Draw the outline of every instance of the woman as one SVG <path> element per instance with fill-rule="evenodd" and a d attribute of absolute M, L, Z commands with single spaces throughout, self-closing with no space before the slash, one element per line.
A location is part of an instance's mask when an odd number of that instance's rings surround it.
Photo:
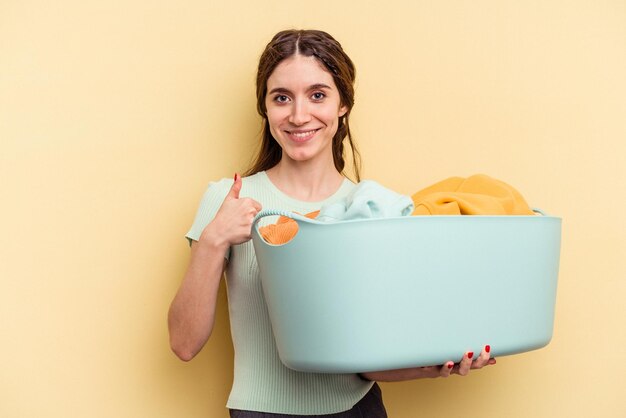
<path fill-rule="evenodd" d="M 472 353 L 466 353 L 458 364 L 451 361 L 437 366 L 370 373 L 333 375 L 296 372 L 285 367 L 279 360 L 262 294 L 254 251 L 250 241 L 252 220 L 262 207 L 307 213 L 346 196 L 355 185 L 344 176 L 344 143 L 346 139 L 352 151 L 356 179 L 359 180 L 359 159 L 349 130 L 349 115 L 354 103 L 355 66 L 337 41 L 325 32 L 310 30 L 291 30 L 278 33 L 267 46 L 260 59 L 257 77 L 257 108 L 264 121 L 261 149 L 255 162 L 244 178 L 236 174 L 234 180 L 223 180 L 211 184 L 205 194 L 192 227 L 187 236 L 191 243 L 191 257 L 187 272 L 170 308 L 169 317 L 170 342 L 173 350 L 181 359 L 188 361 L 196 355 L 209 338 L 213 326 L 217 293 L 222 272 L 226 271 L 232 336 L 235 349 L 235 370 L 233 387 L 227 405 L 233 417 L 260 417 L 331 414 L 335 417 L 386 417 L 379 388 L 373 381 L 391 381 L 469 373 L 470 368 L 480 368 L 496 361 L 489 358 L 488 345 L 475 360 Z"/>

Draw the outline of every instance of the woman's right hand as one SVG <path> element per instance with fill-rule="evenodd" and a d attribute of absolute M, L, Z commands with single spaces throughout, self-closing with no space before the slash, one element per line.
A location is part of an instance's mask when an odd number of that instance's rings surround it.
<path fill-rule="evenodd" d="M 253 219 L 262 207 L 259 203 L 249 198 L 239 198 L 242 182 L 240 175 L 235 175 L 235 181 L 214 218 L 203 231 L 198 242 L 192 244 L 190 261 L 183 281 L 170 307 L 168 321 L 171 347 L 178 357 L 185 361 L 189 361 L 199 352 L 210 336 L 213 329 L 219 284 L 225 267 L 224 256 L 230 246 L 248 241 L 251 237 L 251 230 Z"/>
<path fill-rule="evenodd" d="M 239 196 L 242 185 L 242 179 L 239 174 L 235 174 L 234 182 L 224 200 L 212 222 L 207 225 L 200 237 L 199 242 L 206 242 L 223 249 L 227 250 L 230 246 L 240 244 L 246 242 L 251 239 L 251 231 L 253 220 L 256 215 L 262 208 L 261 204 L 253 199 L 249 198 L 240 198 Z"/>

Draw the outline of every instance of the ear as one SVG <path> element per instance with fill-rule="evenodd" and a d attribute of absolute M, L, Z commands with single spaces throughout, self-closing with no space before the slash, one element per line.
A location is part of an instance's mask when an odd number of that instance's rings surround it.
<path fill-rule="evenodd" d="M 348 111 L 348 107 L 344 105 L 339 108 L 339 112 L 338 116 L 341 117 L 343 117 Z"/>

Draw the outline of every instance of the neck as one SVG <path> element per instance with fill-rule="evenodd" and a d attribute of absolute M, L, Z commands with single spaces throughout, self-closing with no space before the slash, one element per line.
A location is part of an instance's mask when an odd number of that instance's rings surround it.
<path fill-rule="evenodd" d="M 318 161 L 298 162 L 283 158 L 277 165 L 266 171 L 266 173 L 274 185 L 279 188 L 282 192 L 295 199 L 306 201 L 320 201 L 326 199 L 337 191 L 345 178 L 336 169 L 331 158 L 330 164 Z"/>

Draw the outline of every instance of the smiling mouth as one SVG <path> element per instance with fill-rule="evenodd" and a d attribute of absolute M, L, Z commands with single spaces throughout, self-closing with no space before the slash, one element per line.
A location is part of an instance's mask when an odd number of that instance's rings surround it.
<path fill-rule="evenodd" d="M 298 142 L 303 142 L 308 140 L 312 138 L 318 130 L 322 129 L 320 128 L 316 129 L 313 129 L 305 131 L 285 131 L 293 141 Z"/>

